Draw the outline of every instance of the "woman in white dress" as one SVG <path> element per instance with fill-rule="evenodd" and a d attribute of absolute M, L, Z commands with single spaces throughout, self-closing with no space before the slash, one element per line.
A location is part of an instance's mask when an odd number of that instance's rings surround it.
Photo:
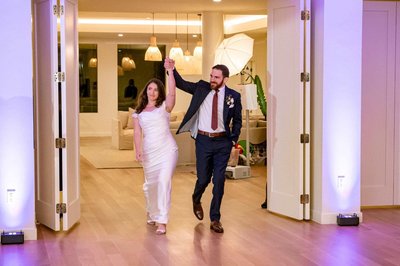
<path fill-rule="evenodd" d="M 136 153 L 136 160 L 142 162 L 145 180 L 143 188 L 146 201 L 147 223 L 151 225 L 157 225 L 156 234 L 165 234 L 171 198 L 171 187 L 172 177 L 176 166 L 178 155 L 178 147 L 171 133 L 169 124 L 170 118 L 170 114 L 175 104 L 175 97 L 176 90 L 174 77 L 172 69 L 167 69 L 168 79 L 168 93 L 166 96 L 165 86 L 159 79 L 151 79 L 146 85 L 144 90 L 140 93 L 135 113 L 133 113 L 134 141 Z"/>

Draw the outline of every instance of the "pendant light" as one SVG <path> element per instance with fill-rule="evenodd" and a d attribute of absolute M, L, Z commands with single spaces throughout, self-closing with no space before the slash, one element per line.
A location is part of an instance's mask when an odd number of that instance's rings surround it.
<path fill-rule="evenodd" d="M 191 56 L 192 57 L 190 52 L 188 48 L 188 14 L 186 14 L 186 50 L 184 54 L 184 57 L 185 61 L 189 62 L 191 60 Z"/>
<path fill-rule="evenodd" d="M 156 38 L 154 34 L 154 13 L 152 13 L 153 20 L 152 27 L 152 35 L 150 39 L 150 45 L 146 51 L 144 60 L 147 61 L 162 61 L 162 56 L 160 51 L 156 43 Z"/>
<path fill-rule="evenodd" d="M 183 57 L 183 51 L 180 46 L 179 43 L 177 35 L 177 13 L 175 13 L 175 40 L 171 49 L 170 48 L 169 57 L 170 58 L 176 61 L 177 62 L 181 61 Z"/>
<path fill-rule="evenodd" d="M 88 66 L 91 68 L 96 68 L 97 66 L 97 58 L 94 57 L 90 58 L 90 59 L 88 63 Z"/>
<path fill-rule="evenodd" d="M 198 59 L 202 59 L 202 47 L 201 30 L 202 22 L 201 18 L 201 14 L 198 14 L 199 18 L 199 35 L 199 39 L 194 50 L 193 55 L 194 57 Z"/>
<path fill-rule="evenodd" d="M 124 56 L 121 61 L 121 65 L 122 67 L 125 71 L 129 71 L 136 68 L 136 66 L 134 60 L 132 59 L 128 56 Z"/>

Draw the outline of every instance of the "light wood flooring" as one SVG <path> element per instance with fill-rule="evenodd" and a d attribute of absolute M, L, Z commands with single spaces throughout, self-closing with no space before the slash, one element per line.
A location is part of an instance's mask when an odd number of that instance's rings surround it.
<path fill-rule="evenodd" d="M 363 211 L 364 223 L 357 227 L 340 227 L 336 225 L 322 225 L 307 221 L 297 221 L 276 215 L 260 207 L 265 195 L 266 168 L 261 165 L 252 168 L 253 178 L 238 180 L 227 180 L 224 199 L 222 205 L 222 221 L 225 231 L 224 235 L 211 232 L 209 228 L 208 213 L 212 186 L 209 186 L 203 198 L 203 206 L 206 213 L 204 221 L 198 221 L 192 213 L 191 195 L 196 178 L 193 173 L 194 167 L 178 167 L 173 180 L 172 203 L 169 222 L 166 235 L 156 235 L 154 227 L 146 224 L 146 220 L 142 188 L 143 178 L 142 169 L 118 169 L 98 170 L 81 157 L 81 218 L 79 223 L 67 233 L 53 231 L 38 224 L 38 241 L 27 241 L 22 245 L 0 245 L 0 265 L 400 265 L 400 209 L 369 209 Z"/>

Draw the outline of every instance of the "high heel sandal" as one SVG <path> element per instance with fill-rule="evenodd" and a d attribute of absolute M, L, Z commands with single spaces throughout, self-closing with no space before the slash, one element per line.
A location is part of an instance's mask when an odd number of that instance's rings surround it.
<path fill-rule="evenodd" d="M 153 221 L 150 217 L 148 213 L 147 214 L 147 224 L 150 225 L 155 225 L 156 224 L 155 221 Z"/>
<path fill-rule="evenodd" d="M 157 235 L 161 235 L 166 234 L 166 224 L 158 224 L 158 226 L 156 232 Z"/>

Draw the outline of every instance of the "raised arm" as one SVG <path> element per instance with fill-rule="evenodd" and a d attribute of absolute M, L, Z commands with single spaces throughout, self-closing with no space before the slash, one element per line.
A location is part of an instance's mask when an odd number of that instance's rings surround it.
<path fill-rule="evenodd" d="M 168 85 L 168 93 L 166 97 L 166 111 L 170 113 L 173 109 L 175 105 L 176 99 L 176 88 L 175 79 L 173 73 L 174 64 L 174 60 L 167 58 L 164 60 L 167 62 L 163 65 L 165 65 L 167 73 Z"/>

